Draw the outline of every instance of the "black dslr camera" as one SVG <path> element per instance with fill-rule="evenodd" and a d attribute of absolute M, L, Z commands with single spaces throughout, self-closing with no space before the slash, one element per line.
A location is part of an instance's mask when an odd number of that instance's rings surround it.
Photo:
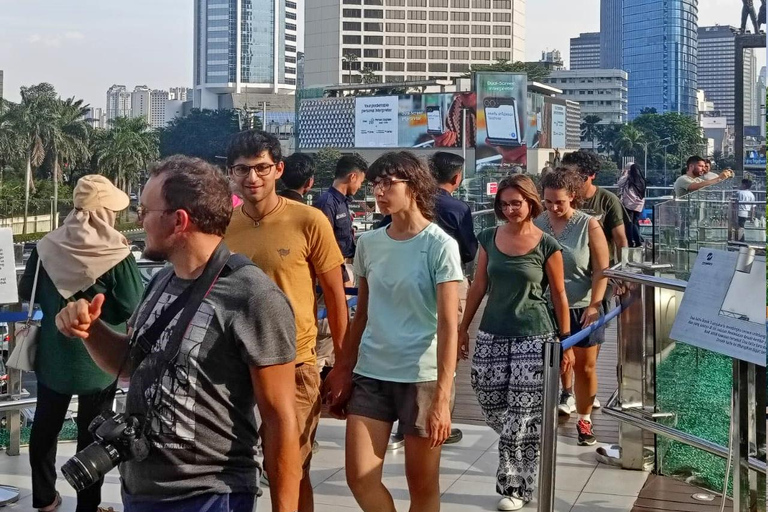
<path fill-rule="evenodd" d="M 62 472 L 67 480 L 77 493 L 99 481 L 107 473 L 118 464 L 130 460 L 144 461 L 149 452 L 149 443 L 146 437 L 142 435 L 141 420 L 135 416 L 128 416 L 110 411 L 105 411 L 94 419 L 89 426 L 89 430 L 93 435 L 96 441 L 77 453 L 62 466 Z"/>

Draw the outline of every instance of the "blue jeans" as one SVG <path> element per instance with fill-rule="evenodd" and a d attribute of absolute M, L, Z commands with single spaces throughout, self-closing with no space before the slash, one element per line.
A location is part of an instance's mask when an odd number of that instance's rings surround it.
<path fill-rule="evenodd" d="M 191 511 L 200 512 L 256 512 L 256 495 L 248 493 L 216 494 L 206 494 L 186 499 L 175 501 L 137 501 L 124 492 L 122 496 L 125 512 L 187 512 Z"/>

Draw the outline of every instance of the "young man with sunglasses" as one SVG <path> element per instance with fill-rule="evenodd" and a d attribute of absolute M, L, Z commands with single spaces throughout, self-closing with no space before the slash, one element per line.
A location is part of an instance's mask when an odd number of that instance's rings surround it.
<path fill-rule="evenodd" d="M 320 377 L 316 364 L 316 339 L 317 333 L 315 280 L 318 280 L 323 292 L 335 351 L 340 352 L 347 326 L 348 316 L 341 269 L 344 260 L 334 237 L 331 225 L 320 210 L 277 195 L 275 185 L 285 169 L 279 140 L 270 134 L 254 129 L 233 135 L 227 151 L 227 163 L 230 179 L 244 201 L 243 205 L 235 209 L 225 236 L 226 243 L 232 250 L 248 257 L 276 283 L 287 296 L 292 306 L 296 323 L 296 353 L 295 370 L 297 419 L 299 427 L 303 475 L 300 489 L 299 510 L 305 512 L 313 511 L 313 495 L 309 474 L 312 446 L 319 421 L 321 408 Z"/>

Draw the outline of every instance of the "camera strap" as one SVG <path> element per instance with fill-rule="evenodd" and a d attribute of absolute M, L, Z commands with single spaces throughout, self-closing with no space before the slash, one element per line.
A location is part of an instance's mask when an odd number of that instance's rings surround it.
<path fill-rule="evenodd" d="M 252 261 L 243 255 L 232 254 L 222 240 L 213 253 L 201 275 L 167 306 L 155 320 L 142 334 L 138 335 L 140 323 L 144 323 L 153 312 L 159 299 L 174 276 L 174 271 L 169 271 L 158 279 L 155 292 L 148 296 L 149 300 L 142 309 L 139 321 L 134 327 L 133 341 L 117 375 L 122 372 L 122 368 L 128 359 L 132 359 L 132 366 L 135 370 L 150 352 L 164 331 L 181 310 L 181 315 L 172 330 L 163 350 L 163 363 L 154 366 L 151 381 L 159 380 L 167 365 L 175 359 L 179 352 L 183 338 L 201 303 L 210 292 L 218 278 L 225 269 L 230 273 L 248 265 L 253 265 Z M 117 386 L 117 378 L 112 386 Z"/>

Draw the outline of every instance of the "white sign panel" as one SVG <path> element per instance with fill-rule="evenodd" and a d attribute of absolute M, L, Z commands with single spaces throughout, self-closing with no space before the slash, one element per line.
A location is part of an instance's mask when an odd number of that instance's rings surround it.
<path fill-rule="evenodd" d="M 761 366 L 766 366 L 766 327 L 765 292 L 766 264 L 765 257 L 755 257 L 751 262 L 745 254 L 704 248 L 700 250 L 670 335 L 673 339 Z"/>
<path fill-rule="evenodd" d="M 566 105 L 552 104 L 552 117 L 551 140 L 551 148 L 566 148 Z"/>
<path fill-rule="evenodd" d="M 11 228 L 0 228 L 0 304 L 13 304 L 19 301 L 17 285 L 15 255 L 14 256 L 13 235 Z"/>
<path fill-rule="evenodd" d="M 356 97 L 355 112 L 355 147 L 360 148 L 391 147 L 398 147 L 398 97 L 394 96 L 387 97 Z"/>

